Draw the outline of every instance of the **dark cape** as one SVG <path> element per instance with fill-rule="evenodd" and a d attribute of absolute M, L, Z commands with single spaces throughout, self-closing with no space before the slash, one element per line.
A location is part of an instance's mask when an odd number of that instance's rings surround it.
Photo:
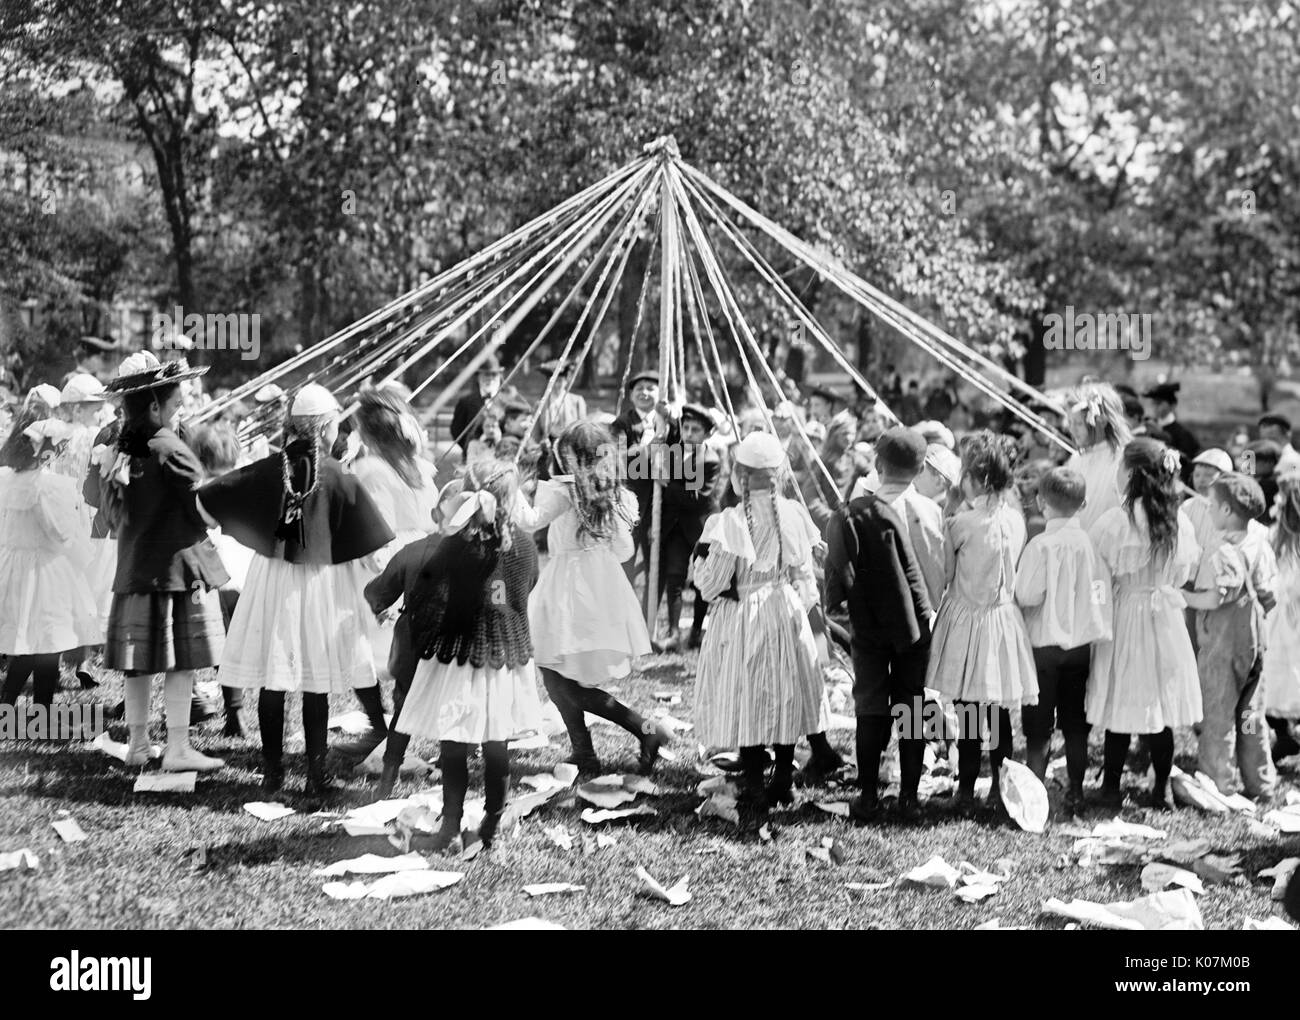
<path fill-rule="evenodd" d="M 342 564 L 376 552 L 396 537 L 365 490 L 331 458 L 321 457 L 319 486 L 303 503 L 301 520 L 288 527 L 282 522 L 286 502 L 281 455 L 276 454 L 235 470 L 203 486 L 197 494 L 203 508 L 221 527 L 224 533 L 263 556 L 296 564 Z M 295 456 L 295 480 L 302 491 L 311 461 Z"/>

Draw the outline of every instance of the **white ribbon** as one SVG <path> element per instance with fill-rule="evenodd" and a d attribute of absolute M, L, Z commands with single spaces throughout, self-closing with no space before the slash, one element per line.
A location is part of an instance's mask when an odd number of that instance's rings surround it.
<path fill-rule="evenodd" d="M 499 502 L 491 492 L 484 490 L 473 490 L 464 492 L 454 498 L 452 510 L 449 517 L 442 527 L 445 534 L 454 534 L 464 529 L 476 515 L 484 524 L 495 520 Z"/>

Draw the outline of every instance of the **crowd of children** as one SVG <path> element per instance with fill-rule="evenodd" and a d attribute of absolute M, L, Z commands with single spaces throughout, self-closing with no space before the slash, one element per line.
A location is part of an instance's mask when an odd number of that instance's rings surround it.
<path fill-rule="evenodd" d="M 1132 735 L 1145 741 L 1154 769 L 1151 804 L 1169 806 L 1175 730 L 1197 727 L 1198 766 L 1222 791 L 1272 797 L 1278 760 L 1299 752 L 1292 726 L 1300 716 L 1300 475 L 1292 462 L 1261 485 L 1258 457 L 1171 446 L 1172 418 L 1136 428 L 1121 392 L 1087 383 L 1066 396 L 1061 425 L 1079 451 L 1066 460 L 986 428 L 957 437 L 940 421 L 888 426 L 878 412 L 854 416 L 831 390 L 817 390 L 806 408 L 787 400 L 729 417 L 698 402 L 670 408 L 650 371 L 630 378 L 631 403 L 621 416 L 590 415 L 563 390 L 538 412 L 502 384 L 493 362 L 455 412 L 453 446 L 463 462 L 450 478 L 438 475 L 423 426 L 395 388 L 363 389 L 345 442 L 339 401 L 318 384 L 284 395 L 281 428 L 245 454 L 227 422 L 185 429 L 185 386 L 204 371 L 142 353 L 127 358 L 105 388 L 88 376 L 32 392 L 0 448 L 0 652 L 9 658 L 2 700 L 12 705 L 31 676 L 36 703 L 54 699 L 62 654 L 80 666 L 88 648 L 103 646 L 103 666 L 124 673 L 129 766 L 160 756 L 148 741 L 151 678 L 162 676 L 167 720 L 163 770 L 217 770 L 225 764 L 189 743 L 195 671 L 215 668 L 226 697 L 227 735 L 239 736 L 242 692 L 256 690 L 264 792 L 276 796 L 284 784 L 285 694 L 301 694 L 308 794 L 326 797 L 330 695 L 358 699 L 370 728 L 340 752 L 383 757 L 378 795 L 392 794 L 411 737 L 437 742 L 445 797 L 438 849 L 460 838 L 490 846 L 509 796 L 508 741 L 543 727 L 542 688 L 564 725 L 580 774 L 602 771 L 585 716 L 605 717 L 634 737 L 639 771 L 651 773 L 674 731 L 615 698 L 612 690 L 655 645 L 634 580 L 638 560 L 667 592 L 668 628 L 658 648 L 697 647 L 694 737 L 708 749 L 739 751 L 742 808 L 751 821 L 792 800 L 797 778 L 816 784 L 845 764 L 825 738 L 828 707 L 822 669 L 839 644 L 853 660 L 858 794 L 849 811 L 863 825 L 882 818 L 879 766 L 895 732 L 899 740 L 898 818 L 920 816 L 927 706 L 940 703 L 957 753 L 956 810 L 972 814 L 985 752 L 991 768 L 990 807 L 1001 807 L 1000 766 L 1014 752 L 1012 712 L 1019 714 L 1029 769 L 1044 779 L 1054 731 L 1064 734 L 1069 811 L 1083 810 L 1089 731 L 1103 732 L 1102 805 L 1116 809 Z M 478 746 L 485 765 L 485 816 L 475 833 L 461 834 L 470 753 Z M 655 486 L 660 487 L 660 559 L 650 565 Z M 688 638 L 677 631 L 688 590 L 695 604 Z M 795 746 L 807 736 L 813 757 L 797 770 Z M 392 719 L 385 716 L 381 681 L 393 685 Z"/>

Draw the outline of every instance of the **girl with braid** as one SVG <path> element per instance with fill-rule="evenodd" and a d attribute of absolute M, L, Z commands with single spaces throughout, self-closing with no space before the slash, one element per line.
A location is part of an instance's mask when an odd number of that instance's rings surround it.
<path fill-rule="evenodd" d="M 821 539 L 805 508 L 797 501 L 778 495 L 788 463 L 781 441 L 769 433 L 757 432 L 746 436 L 736 447 L 732 481 L 741 503 L 712 516 L 705 525 L 700 544 L 708 549 L 707 556 L 695 562 L 695 583 L 704 598 L 712 603 L 697 668 L 694 723 L 701 743 L 708 747 L 739 747 L 744 775 L 743 802 L 754 820 L 761 820 L 772 803 L 793 801 L 794 747 L 800 736 L 819 730 L 823 688 L 816 644 L 807 613 L 817 599 L 813 554 Z M 776 764 L 771 784 L 764 787 L 768 744 L 774 745 Z"/>
<path fill-rule="evenodd" d="M 1114 640 L 1094 644 L 1086 707 L 1087 722 L 1105 730 L 1102 804 L 1110 809 L 1122 806 L 1121 780 L 1132 734 L 1141 734 L 1149 749 L 1154 771 L 1152 807 L 1167 807 L 1174 750 L 1173 728 L 1196 725 L 1202 718 L 1202 696 L 1196 657 L 1183 617 L 1185 601 L 1180 589 L 1194 577 L 1201 556 L 1193 524 L 1180 509 L 1178 452 L 1150 437 L 1138 437 L 1125 447 L 1114 480 L 1122 502 L 1099 517 L 1089 533 L 1111 586 Z"/>
<path fill-rule="evenodd" d="M 222 685 L 260 689 L 258 715 L 264 756 L 263 791 L 275 794 L 282 788 L 285 694 L 301 693 L 307 760 L 306 795 L 320 798 L 333 788 L 325 770 L 329 695 L 377 685 L 372 646 L 373 618 L 362 589 L 376 570 L 373 556 L 395 536 L 357 478 L 345 472 L 329 454 L 339 431 L 339 405 L 327 389 L 311 383 L 297 392 L 285 423 L 283 450 L 209 482 L 199 492 L 200 508 L 224 533 L 256 552 L 231 620 L 219 670 Z"/>
<path fill-rule="evenodd" d="M 620 484 L 617 445 L 609 428 L 591 421 L 579 421 L 565 429 L 555 446 L 556 474 L 539 484 L 533 508 L 519 501 L 515 521 L 531 532 L 549 525 L 548 560 L 529 602 L 529 619 L 535 645 L 535 660 L 549 695 L 565 723 L 575 753 L 569 760 L 584 774 L 597 775 L 601 770 L 583 714 L 588 712 L 616 723 L 639 740 L 639 772 L 652 772 L 662 746 L 672 741 L 672 731 L 665 724 L 644 718 L 601 688 L 630 674 L 634 659 L 652 650 L 639 601 L 621 565 L 635 554 L 632 531 L 637 519 L 637 498 Z"/>

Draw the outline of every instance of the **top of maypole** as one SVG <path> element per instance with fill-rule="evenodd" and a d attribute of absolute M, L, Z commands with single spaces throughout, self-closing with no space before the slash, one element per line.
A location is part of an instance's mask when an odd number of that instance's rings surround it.
<path fill-rule="evenodd" d="M 681 155 L 674 136 L 670 134 L 660 136 L 642 147 L 645 154 L 658 155 L 661 159 L 679 160 Z"/>

